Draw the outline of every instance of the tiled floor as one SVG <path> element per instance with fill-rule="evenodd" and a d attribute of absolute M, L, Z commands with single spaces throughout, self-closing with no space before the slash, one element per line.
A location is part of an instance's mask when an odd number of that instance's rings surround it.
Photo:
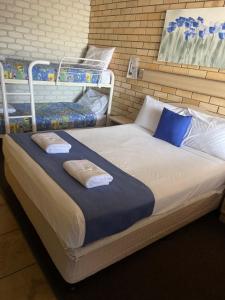
<path fill-rule="evenodd" d="M 0 300 L 51 300 L 56 299 L 33 255 L 27 243 L 22 234 L 12 213 L 0 192 Z"/>

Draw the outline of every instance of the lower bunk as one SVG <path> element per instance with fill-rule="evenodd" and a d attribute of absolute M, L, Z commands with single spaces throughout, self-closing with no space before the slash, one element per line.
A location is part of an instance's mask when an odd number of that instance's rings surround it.
<path fill-rule="evenodd" d="M 52 103 L 38 103 L 35 105 L 36 111 L 36 122 L 38 131 L 63 129 L 82 128 L 100 126 L 104 126 L 106 123 L 106 117 L 105 113 L 94 113 L 89 107 L 82 105 L 78 103 L 68 102 L 56 102 Z M 18 133 L 31 131 L 32 127 L 31 118 L 25 117 L 30 114 L 30 103 L 17 103 L 13 104 L 14 112 L 9 115 L 14 118 L 10 120 L 10 131 Z M 0 112 L 0 134 L 5 134 L 5 126 L 4 115 Z M 23 118 L 17 118 L 15 116 L 24 116 Z"/>
<path fill-rule="evenodd" d="M 99 91 L 90 88 L 75 102 L 43 102 L 35 103 L 35 109 L 37 130 L 40 131 L 52 130 L 67 129 L 80 128 L 93 127 L 97 126 L 97 127 L 106 125 L 106 114 L 109 114 L 110 108 L 108 104 L 108 96 L 99 92 Z M 10 132 L 19 133 L 32 131 L 32 119 L 27 116 L 31 115 L 31 103 L 13 103 L 8 105 L 8 111 L 10 119 Z M 0 102 L 0 134 L 5 134 L 5 121 L 3 111 L 3 106 Z"/>

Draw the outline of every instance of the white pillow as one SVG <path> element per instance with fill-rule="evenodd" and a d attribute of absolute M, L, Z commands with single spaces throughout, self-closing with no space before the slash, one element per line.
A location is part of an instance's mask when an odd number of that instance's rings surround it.
<path fill-rule="evenodd" d="M 89 46 L 87 53 L 85 58 L 90 59 L 100 60 L 104 61 L 103 69 L 108 69 L 108 67 L 111 61 L 115 48 L 100 48 L 93 46 Z M 84 62 L 84 64 L 92 65 L 94 66 L 98 65 L 98 62 Z"/>
<path fill-rule="evenodd" d="M 192 109 L 188 109 L 189 113 L 193 116 L 192 120 L 192 124 L 187 137 L 183 140 L 183 145 L 190 147 L 217 157 L 221 159 L 225 160 L 225 119 L 213 116 L 208 115 L 198 111 Z"/>
<path fill-rule="evenodd" d="M 12 105 L 8 104 L 8 113 L 11 113 L 9 114 L 14 113 L 16 112 L 16 110 Z M 3 114 L 4 113 L 3 104 L 4 103 L 0 103 L 0 113 Z"/>
<path fill-rule="evenodd" d="M 96 114 L 105 114 L 108 104 L 108 98 L 106 95 L 99 92 L 93 89 L 88 89 L 87 92 L 76 102 L 84 106 L 89 107 L 92 112 Z"/>
<path fill-rule="evenodd" d="M 154 133 L 158 125 L 162 112 L 163 108 L 166 107 L 166 108 L 182 115 L 186 115 L 187 109 L 185 108 L 176 107 L 167 103 L 162 102 L 151 97 L 151 96 L 147 96 L 146 95 L 145 100 L 139 113 L 135 121 L 136 124 L 149 130 Z"/>

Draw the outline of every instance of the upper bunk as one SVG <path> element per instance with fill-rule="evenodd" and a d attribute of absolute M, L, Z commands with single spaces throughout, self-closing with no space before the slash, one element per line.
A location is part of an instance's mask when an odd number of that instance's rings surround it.
<path fill-rule="evenodd" d="M 101 60 L 86 58 L 63 57 L 58 64 L 48 62 L 50 61 L 39 60 L 31 62 L 11 59 L 7 59 L 2 62 L 0 60 L 0 79 L 2 95 L 5 133 L 10 133 L 10 120 L 14 121 L 17 119 L 31 118 L 32 122 L 32 130 L 34 133 L 37 129 L 37 121 L 36 114 L 37 102 L 36 104 L 33 85 L 54 85 L 83 87 L 84 88 L 89 87 L 108 88 L 109 90 L 108 104 L 106 112 L 106 122 L 108 122 L 108 117 L 111 111 L 112 100 L 114 84 L 114 75 L 112 71 L 105 68 L 105 61 Z M 21 115 L 10 115 L 8 108 L 8 96 L 18 96 L 16 95 L 30 96 L 30 113 L 28 114 L 21 113 Z M 11 84 L 18 85 L 25 84 L 29 86 L 29 92 L 7 92 L 6 85 Z M 80 109 L 76 114 L 80 116 Z"/>
<path fill-rule="evenodd" d="M 71 57 L 63 57 L 59 63 L 52 63 L 48 61 L 33 61 L 33 62 L 22 60 L 8 59 L 4 59 L 2 63 L 4 71 L 5 84 L 28 84 L 29 74 L 29 69 L 32 70 L 33 85 L 59 85 L 68 86 L 91 87 L 99 87 L 112 88 L 114 84 L 114 75 L 112 71 L 104 68 L 105 62 L 101 60 Z"/>

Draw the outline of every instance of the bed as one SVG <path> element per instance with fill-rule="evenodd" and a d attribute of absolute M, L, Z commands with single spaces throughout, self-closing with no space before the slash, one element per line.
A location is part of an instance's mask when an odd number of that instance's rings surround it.
<path fill-rule="evenodd" d="M 57 80 L 58 72 L 59 76 L 58 80 L 62 82 L 80 83 L 103 84 L 110 84 L 110 70 L 104 70 L 100 73 L 101 69 L 91 67 L 87 65 L 77 63 L 75 69 L 72 65 L 66 68 L 63 65 L 62 68 L 59 72 L 59 65 L 54 63 L 47 65 L 35 65 L 33 68 L 33 81 L 42 81 L 53 82 Z M 6 80 L 28 80 L 28 69 L 31 61 L 8 59 L 3 63 L 4 71 L 4 76 Z M 63 64 L 67 64 L 63 60 Z"/>
<path fill-rule="evenodd" d="M 190 222 L 219 207 L 223 195 L 225 180 L 225 160 L 188 146 L 176 147 L 164 141 L 154 138 L 150 129 L 145 127 L 145 123 L 148 118 L 142 114 L 145 107 L 141 111 L 142 117 L 138 116 L 135 124 L 131 124 L 111 127 L 66 131 L 69 135 L 96 152 L 104 158 L 131 176 L 139 180 L 151 189 L 155 197 L 155 205 L 152 215 L 137 222 L 125 230 L 98 240 L 86 245 L 84 243 L 86 229 L 84 216 L 80 208 L 70 197 L 10 136 L 4 138 L 3 149 L 5 160 L 5 172 L 7 180 L 34 226 L 54 263 L 65 281 L 69 283 L 75 283 L 95 273 L 181 227 Z M 147 110 L 147 117 L 151 114 Z M 179 112 L 182 108 L 176 108 Z"/>
<path fill-rule="evenodd" d="M 105 111 L 96 114 L 87 106 L 72 102 L 47 102 L 43 103 L 36 103 L 35 107 L 36 111 L 36 123 L 38 131 L 49 130 L 67 129 L 74 128 L 81 128 L 99 126 L 104 126 L 106 123 L 106 118 Z M 31 131 L 32 129 L 32 124 L 31 119 L 27 117 L 21 118 L 15 118 L 11 120 L 10 125 L 11 132 L 15 132 L 19 133 Z M 14 117 L 24 115 L 30 115 L 31 111 L 30 103 L 16 103 L 12 105 L 15 109 L 17 111 L 9 115 Z M 5 128 L 4 115 L 0 113 L 0 134 L 5 134 Z"/>
<path fill-rule="evenodd" d="M 107 116 L 110 114 L 114 83 L 114 76 L 112 71 L 105 68 L 105 61 L 85 58 L 77 58 L 65 57 L 61 59 L 59 64 L 51 63 L 47 61 L 36 61 L 32 62 L 12 59 L 8 59 L 1 63 L 0 61 L 1 84 L 3 100 L 3 105 L 4 109 L 0 115 L 0 134 L 12 132 L 20 132 L 32 129 L 34 131 L 39 130 L 84 127 L 98 126 L 102 126 L 106 124 Z M 34 90 L 34 85 L 55 85 L 75 87 L 80 87 L 85 92 L 87 88 L 104 88 L 109 90 L 108 103 L 105 111 L 94 115 L 88 107 L 77 105 L 79 104 L 66 102 L 62 103 L 35 103 Z M 7 108 L 9 103 L 8 96 L 30 96 L 30 103 L 12 103 L 17 110 L 17 114 L 11 114 Z M 21 88 L 18 92 L 7 92 L 7 84 L 12 84 L 16 86 L 29 85 L 29 92 L 21 92 Z M 63 115 L 60 111 L 61 106 L 63 110 Z M 43 108 L 46 108 L 45 112 Z"/>

